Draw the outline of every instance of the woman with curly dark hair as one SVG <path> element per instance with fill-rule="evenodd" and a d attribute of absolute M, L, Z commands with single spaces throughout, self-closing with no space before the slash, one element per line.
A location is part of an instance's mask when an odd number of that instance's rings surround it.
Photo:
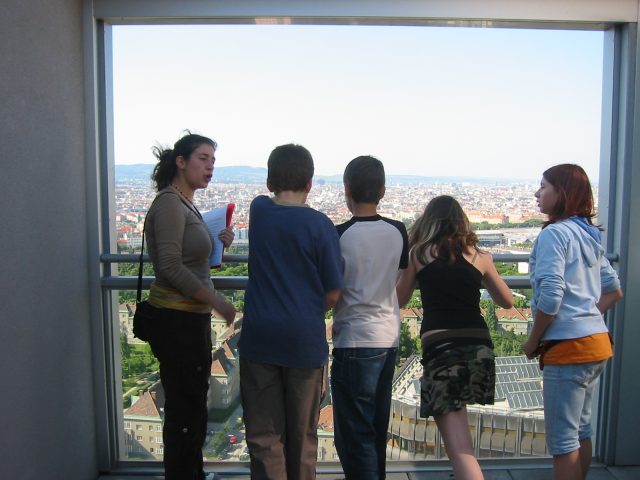
<path fill-rule="evenodd" d="M 163 435 L 165 478 L 169 480 L 204 480 L 202 449 L 207 429 L 207 398 L 212 358 L 211 323 L 211 310 L 216 310 L 230 326 L 235 316 L 234 306 L 215 290 L 210 277 L 209 260 L 213 240 L 194 202 L 194 191 L 208 187 L 214 171 L 216 143 L 209 138 L 194 134 L 187 134 L 178 140 L 172 148 L 156 148 L 154 152 L 158 160 L 152 176 L 158 192 L 147 214 L 145 228 L 147 243 L 156 278 L 151 287 L 148 302 L 154 309 L 154 317 L 149 327 L 149 343 L 160 364 L 160 376 L 165 395 Z M 233 231 L 224 229 L 217 235 L 226 247 L 233 241 Z"/>

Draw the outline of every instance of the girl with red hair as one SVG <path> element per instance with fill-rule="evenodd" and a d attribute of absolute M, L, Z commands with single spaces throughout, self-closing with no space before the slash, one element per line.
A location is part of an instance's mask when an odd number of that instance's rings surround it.
<path fill-rule="evenodd" d="M 530 257 L 530 274 L 533 291 L 532 308 L 534 324 L 528 340 L 522 348 L 529 359 L 540 355 L 543 372 L 543 384 L 546 440 L 549 451 L 553 456 L 554 480 L 585 480 L 590 465 L 592 453 L 591 436 L 591 406 L 596 384 L 608 358 L 612 357 L 612 348 L 603 314 L 623 296 L 617 275 L 606 258 L 600 240 L 601 229 L 592 223 L 595 216 L 592 189 L 587 175 L 579 165 L 561 164 L 544 171 L 539 190 L 535 194 L 540 211 L 549 217 L 536 241 Z"/>

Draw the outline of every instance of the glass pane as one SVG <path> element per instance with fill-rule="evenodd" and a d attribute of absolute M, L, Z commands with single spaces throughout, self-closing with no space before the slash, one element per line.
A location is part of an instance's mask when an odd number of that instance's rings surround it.
<path fill-rule="evenodd" d="M 122 451 L 126 460 L 163 460 L 162 424 L 164 415 L 164 394 L 160 380 L 158 364 L 148 344 L 134 337 L 132 333 L 133 313 L 135 309 L 135 291 L 122 290 L 114 293 L 119 297 L 118 319 L 120 331 L 120 350 L 121 354 L 123 427 L 124 431 Z M 212 342 L 214 346 L 208 400 L 208 432 L 203 450 L 204 458 L 208 461 L 235 461 L 248 459 L 244 437 L 244 429 L 239 398 L 239 379 L 237 350 L 238 330 L 227 327 L 224 321 L 213 316 L 211 322 Z M 223 291 L 240 308 L 244 291 Z"/>
<path fill-rule="evenodd" d="M 522 457 L 547 455 L 544 439 L 541 373 L 536 360 L 527 360 L 521 353 L 521 346 L 525 342 L 533 322 L 529 305 L 531 290 L 514 290 L 516 306 L 509 310 L 498 307 L 488 298 L 481 300 L 483 315 L 490 329 L 496 355 L 496 375 L 495 404 L 491 406 L 468 405 L 469 425 L 477 457 Z M 420 379 L 422 371 L 418 334 L 422 317 L 417 291 L 406 309 L 402 311 L 403 320 L 400 345 L 400 364 L 394 381 L 392 415 L 390 427 L 388 452 L 389 458 L 400 460 L 415 459 L 437 459 L 446 458 L 446 453 L 435 422 L 431 416 L 427 419 L 420 417 Z M 499 265 L 499 270 L 506 270 L 507 275 L 522 275 L 516 265 Z"/>
<path fill-rule="evenodd" d="M 141 341 L 133 336 L 133 314 L 135 310 L 135 291 L 123 290 L 111 292 L 118 298 L 118 311 L 119 341 L 121 364 L 122 398 L 124 438 L 123 452 L 127 460 L 162 460 L 163 449 L 162 434 L 162 392 L 158 391 L 159 377 L 158 363 L 147 343 Z M 137 269 L 137 265 L 119 264 L 119 272 L 131 275 L 129 269 Z"/>
<path fill-rule="evenodd" d="M 595 185 L 598 181 L 603 32 L 407 27 L 192 25 L 188 26 L 119 26 L 113 28 L 115 187 L 117 251 L 125 254 L 139 251 L 144 214 L 154 195 L 150 179 L 154 161 L 151 146 L 172 144 L 187 127 L 220 141 L 212 185 L 196 194 L 194 202 L 202 212 L 234 202 L 235 241 L 228 253 L 247 254 L 248 207 L 255 195 L 266 194 L 266 159 L 273 146 L 292 141 L 306 145 L 315 157 L 316 177 L 307 202 L 337 224 L 351 218 L 343 197 L 342 172 L 347 162 L 359 154 L 376 154 L 385 164 L 388 185 L 378 213 L 411 225 L 434 195 L 455 195 L 467 213 L 482 247 L 496 254 L 529 253 L 543 221 L 533 196 L 544 168 L 564 162 L 581 163 Z M 496 406 L 469 406 L 469 426 L 478 457 L 525 457 L 546 455 L 539 369 L 520 355 L 520 347 L 531 327 L 530 290 L 517 290 L 517 309 L 505 313 L 486 298 L 481 302 L 497 353 Z M 446 458 L 446 453 L 433 419 L 419 418 L 420 345 L 418 340 L 422 311 L 416 295 L 402 313 L 402 333 L 389 430 L 388 457 L 394 460 Z M 211 329 L 216 341 L 209 396 L 210 428 L 203 454 L 210 461 L 247 460 L 233 335 L 215 318 Z M 161 438 L 161 413 L 147 424 L 135 423 L 136 402 L 151 400 L 158 369 L 143 347 L 127 336 L 121 341 L 124 421 L 127 459 L 157 459 L 162 457 L 162 444 L 145 430 L 154 425 Z M 336 462 L 330 394 L 320 410 L 318 460 Z M 134 293 L 121 291 L 119 319 L 124 329 L 130 319 Z M 527 263 L 497 264 L 502 275 L 528 275 Z M 247 264 L 227 264 L 212 275 L 246 276 Z M 241 312 L 243 304 L 243 290 L 227 293 Z M 135 276 L 136 265 L 119 265 L 120 275 Z M 327 315 L 327 335 L 331 343 L 331 315 Z"/>

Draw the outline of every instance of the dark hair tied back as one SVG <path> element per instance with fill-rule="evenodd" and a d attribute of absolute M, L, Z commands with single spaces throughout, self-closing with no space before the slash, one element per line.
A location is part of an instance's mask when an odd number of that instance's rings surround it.
<path fill-rule="evenodd" d="M 193 152 L 200 146 L 204 144 L 211 145 L 215 151 L 217 148 L 217 143 L 213 140 L 207 137 L 196 134 L 189 133 L 177 141 L 172 149 L 159 146 L 154 146 L 152 149 L 154 156 L 159 160 L 154 169 L 151 178 L 155 182 L 157 191 L 164 189 L 172 183 L 177 174 L 176 158 L 180 156 L 188 160 Z"/>

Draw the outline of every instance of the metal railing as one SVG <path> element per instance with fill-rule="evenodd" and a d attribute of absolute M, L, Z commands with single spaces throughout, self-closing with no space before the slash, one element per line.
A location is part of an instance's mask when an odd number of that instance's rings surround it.
<path fill-rule="evenodd" d="M 137 277 L 133 276 L 117 276 L 107 275 L 102 278 L 101 283 L 102 287 L 110 290 L 125 289 L 137 289 Z M 244 276 L 214 276 L 212 278 L 215 288 L 221 290 L 242 290 L 247 288 L 248 277 Z M 103 254 L 100 258 L 101 262 L 106 264 L 111 263 L 135 263 L 139 262 L 139 254 Z M 506 263 L 528 262 L 529 254 L 494 254 L 494 262 Z M 530 288 L 529 276 L 504 276 L 504 280 L 510 288 Z M 223 257 L 223 263 L 246 263 L 248 260 L 248 255 L 244 254 L 225 254 Z M 154 277 L 150 276 L 143 276 L 142 283 L 144 289 L 148 289 L 153 281 Z M 150 257 L 146 254 L 142 256 L 145 263 L 150 262 Z"/>
<path fill-rule="evenodd" d="M 122 289 L 137 289 L 137 277 L 129 276 L 116 276 L 109 275 L 102 277 L 101 287 L 111 290 Z M 215 288 L 221 290 L 241 290 L 246 289 L 248 277 L 244 276 L 214 276 L 212 278 Z M 100 261 L 105 264 L 114 263 L 139 263 L 139 254 L 101 254 Z M 505 253 L 497 253 L 492 255 L 495 263 L 513 263 L 528 262 L 530 255 L 526 253 L 519 254 Z M 505 283 L 511 288 L 527 289 L 531 287 L 530 279 L 528 275 L 520 276 L 503 276 Z M 223 263 L 248 263 L 248 254 L 224 254 Z M 148 289 L 155 277 L 143 276 L 143 289 Z M 612 262 L 617 262 L 619 254 L 607 254 L 606 257 Z M 142 258 L 145 263 L 151 262 L 149 257 L 146 253 Z"/>

